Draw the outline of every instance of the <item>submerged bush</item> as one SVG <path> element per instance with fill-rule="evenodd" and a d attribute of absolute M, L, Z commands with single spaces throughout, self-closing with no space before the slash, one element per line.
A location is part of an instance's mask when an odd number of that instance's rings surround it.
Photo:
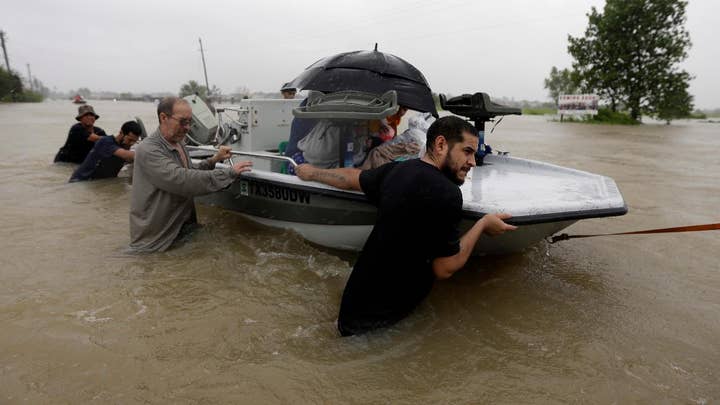
<path fill-rule="evenodd" d="M 591 117 L 589 121 L 600 123 L 612 124 L 631 125 L 635 125 L 640 123 L 640 121 L 633 119 L 629 113 L 623 112 L 614 112 L 608 108 L 600 108 L 597 115 Z"/>
<path fill-rule="evenodd" d="M 688 117 L 688 118 L 693 119 L 706 119 L 709 117 L 703 112 L 698 110 L 694 110 Z"/>
<path fill-rule="evenodd" d="M 525 115 L 552 115 L 557 114 L 557 110 L 553 108 L 523 108 L 522 110 L 522 114 Z"/>
<path fill-rule="evenodd" d="M 564 116 L 562 120 L 564 122 L 592 123 L 599 124 L 632 125 L 636 125 L 641 123 L 635 120 L 626 112 L 614 112 L 608 108 L 600 108 L 597 115 L 591 116 L 588 115 L 584 116 Z"/>

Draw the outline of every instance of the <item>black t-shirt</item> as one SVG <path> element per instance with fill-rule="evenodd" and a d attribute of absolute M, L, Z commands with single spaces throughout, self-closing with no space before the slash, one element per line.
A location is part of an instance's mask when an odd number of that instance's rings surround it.
<path fill-rule="evenodd" d="M 126 161 L 113 154 L 122 147 L 113 136 L 105 136 L 95 142 L 94 146 L 85 159 L 77 168 L 70 178 L 70 182 L 116 177 Z"/>
<path fill-rule="evenodd" d="M 369 200 L 378 207 L 377 221 L 354 267 L 343 293 L 338 324 L 341 334 L 350 335 L 393 324 L 408 315 L 429 293 L 435 280 L 431 265 L 434 258 L 452 256 L 460 250 L 458 226 L 462 210 L 462 197 L 459 187 L 442 174 L 439 169 L 419 159 L 414 159 L 399 163 L 390 163 L 371 170 L 363 171 L 360 176 L 361 188 Z"/>
<path fill-rule="evenodd" d="M 100 160 L 91 178 L 96 179 L 113 178 L 118 176 L 118 174 L 126 162 L 122 158 L 113 155 L 107 158 Z"/>
<path fill-rule="evenodd" d="M 87 140 L 90 134 L 85 127 L 83 127 L 81 123 L 77 123 L 70 128 L 67 139 L 63 147 L 61 147 L 54 159 L 55 162 L 59 162 L 82 163 L 90 151 L 93 147 L 95 143 Z M 93 127 L 93 132 L 99 136 L 107 136 L 104 130 L 98 127 Z"/>

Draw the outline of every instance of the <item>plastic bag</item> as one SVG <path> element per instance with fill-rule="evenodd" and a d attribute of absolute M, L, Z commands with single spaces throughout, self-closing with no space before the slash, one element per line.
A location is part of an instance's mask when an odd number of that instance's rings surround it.
<path fill-rule="evenodd" d="M 303 153 L 305 161 L 317 167 L 324 168 L 331 168 L 338 167 L 338 160 L 340 136 L 340 128 L 333 126 L 331 121 L 327 120 L 322 120 L 316 124 L 314 128 L 303 139 L 298 142 L 297 146 Z"/>
<path fill-rule="evenodd" d="M 367 124 L 359 125 L 355 124 L 342 126 L 330 120 L 321 120 L 297 145 L 306 162 L 321 168 L 332 168 L 339 167 L 339 160 L 341 141 L 343 149 L 343 166 L 348 167 L 356 167 L 362 164 L 366 156 L 367 130 Z"/>
<path fill-rule="evenodd" d="M 403 132 L 391 140 L 391 144 L 406 143 L 415 143 L 420 146 L 420 150 L 417 156 L 422 157 L 425 150 L 425 144 L 427 137 L 427 131 L 436 118 L 429 113 L 419 113 L 409 118 L 408 123 L 408 128 Z"/>

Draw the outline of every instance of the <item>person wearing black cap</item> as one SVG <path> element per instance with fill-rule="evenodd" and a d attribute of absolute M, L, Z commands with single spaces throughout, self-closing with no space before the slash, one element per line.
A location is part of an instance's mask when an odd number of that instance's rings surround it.
<path fill-rule="evenodd" d="M 97 140 L 106 135 L 103 129 L 94 126 L 95 121 L 99 118 L 91 105 L 83 105 L 78 108 L 78 115 L 74 118 L 79 122 L 70 128 L 65 144 L 61 147 L 54 159 L 54 162 L 82 163 L 85 159 Z"/>
<path fill-rule="evenodd" d="M 290 87 L 290 83 L 286 83 L 281 87 L 281 92 L 283 99 L 294 99 L 297 91 L 297 89 L 293 87 Z"/>

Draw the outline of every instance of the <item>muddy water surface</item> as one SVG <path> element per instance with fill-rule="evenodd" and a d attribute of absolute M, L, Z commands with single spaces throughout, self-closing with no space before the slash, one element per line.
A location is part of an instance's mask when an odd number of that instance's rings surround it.
<path fill-rule="evenodd" d="M 190 243 L 170 252 L 141 256 L 127 255 L 129 187 L 126 177 L 79 184 L 66 184 L 73 168 L 50 163 L 72 123 L 77 108 L 68 101 L 0 107 L 0 403 L 638 403 L 716 403 L 720 395 L 720 232 L 585 239 L 550 245 L 540 244 L 519 254 L 474 260 L 451 280 L 437 284 L 429 298 L 409 319 L 390 329 L 360 337 L 339 339 L 334 326 L 341 293 L 355 256 L 318 249 L 290 232 L 262 227 L 220 208 L 199 207 L 199 219 L 206 225 Z M 635 127 L 559 124 L 540 117 L 508 117 L 487 140 L 498 150 L 614 177 L 631 211 L 624 217 L 584 221 L 568 229 L 569 233 L 599 233 L 720 222 L 720 124 L 683 121 L 670 126 L 650 124 Z M 152 103 L 92 102 L 101 117 L 97 125 L 114 134 L 125 120 L 139 115 L 152 131 L 155 121 Z"/>

